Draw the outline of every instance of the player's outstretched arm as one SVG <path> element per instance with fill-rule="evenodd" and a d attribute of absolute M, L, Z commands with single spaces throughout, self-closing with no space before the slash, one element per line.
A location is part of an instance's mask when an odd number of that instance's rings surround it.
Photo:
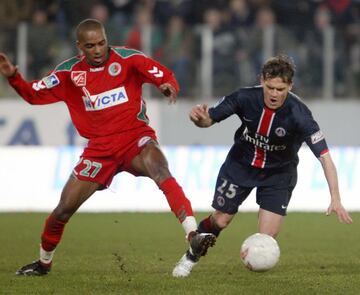
<path fill-rule="evenodd" d="M 349 224 L 352 223 L 352 219 L 349 214 L 342 205 L 341 202 L 338 184 L 338 180 L 336 168 L 329 153 L 326 153 L 320 157 L 320 161 L 327 181 L 331 197 L 331 201 L 326 213 L 328 216 L 333 212 L 335 212 L 337 216 L 339 221 Z"/>
<path fill-rule="evenodd" d="M 194 106 L 189 114 L 189 117 L 192 122 L 197 126 L 203 128 L 210 127 L 214 122 L 211 118 L 208 112 L 209 109 L 207 105 L 205 104 L 201 104 L 203 105 L 198 105 Z"/>
<path fill-rule="evenodd" d="M 13 65 L 9 59 L 8 58 L 6 54 L 0 52 L 0 72 L 4 77 L 8 78 L 12 77 L 16 74 L 17 70 L 17 66 Z"/>

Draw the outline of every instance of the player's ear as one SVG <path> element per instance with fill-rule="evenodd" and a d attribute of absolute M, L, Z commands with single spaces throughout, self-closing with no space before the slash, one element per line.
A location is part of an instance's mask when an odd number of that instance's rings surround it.
<path fill-rule="evenodd" d="M 81 44 L 79 40 L 76 41 L 76 46 L 80 54 L 82 54 Z"/>
<path fill-rule="evenodd" d="M 293 86 L 293 83 L 290 83 L 289 86 L 289 91 L 291 91 Z"/>
<path fill-rule="evenodd" d="M 264 85 L 264 79 L 262 75 L 260 77 L 260 83 L 263 87 Z"/>

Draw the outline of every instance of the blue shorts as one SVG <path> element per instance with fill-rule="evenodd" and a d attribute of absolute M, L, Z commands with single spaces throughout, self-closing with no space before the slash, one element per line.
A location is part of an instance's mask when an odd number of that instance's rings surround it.
<path fill-rule="evenodd" d="M 212 207 L 224 213 L 233 214 L 237 213 L 239 207 L 255 187 L 256 189 L 256 202 L 261 208 L 280 215 L 285 216 L 286 212 L 292 193 L 297 181 L 297 171 L 295 167 L 284 169 L 260 169 L 251 167 L 247 167 L 233 161 L 226 161 L 221 168 L 217 180 Z"/>

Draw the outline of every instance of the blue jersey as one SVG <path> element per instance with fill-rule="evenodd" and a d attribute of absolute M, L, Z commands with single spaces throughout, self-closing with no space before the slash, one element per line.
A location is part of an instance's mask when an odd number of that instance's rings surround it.
<path fill-rule="evenodd" d="M 241 119 L 241 125 L 237 130 L 234 137 L 234 144 L 229 153 L 230 159 L 244 166 L 259 168 L 280 168 L 293 167 L 297 165 L 299 160 L 297 154 L 303 142 L 306 142 L 316 157 L 317 157 L 329 151 L 323 134 L 307 106 L 294 94 L 289 92 L 284 104 L 278 109 L 274 110 L 267 108 L 264 103 L 263 86 L 254 86 L 256 87 L 242 88 L 231 94 L 222 98 L 215 106 L 209 109 L 209 114 L 213 121 L 219 122 L 235 114 Z"/>

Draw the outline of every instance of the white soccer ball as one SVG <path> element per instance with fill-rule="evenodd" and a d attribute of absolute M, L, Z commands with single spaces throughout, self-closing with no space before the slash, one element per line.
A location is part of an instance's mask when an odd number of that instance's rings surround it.
<path fill-rule="evenodd" d="M 241 259 L 247 268 L 253 271 L 259 272 L 263 272 L 268 270 L 274 267 L 278 261 L 280 256 L 280 249 L 276 240 L 272 237 L 266 234 L 256 233 L 247 238 L 243 243 L 241 247 L 240 255 Z"/>

